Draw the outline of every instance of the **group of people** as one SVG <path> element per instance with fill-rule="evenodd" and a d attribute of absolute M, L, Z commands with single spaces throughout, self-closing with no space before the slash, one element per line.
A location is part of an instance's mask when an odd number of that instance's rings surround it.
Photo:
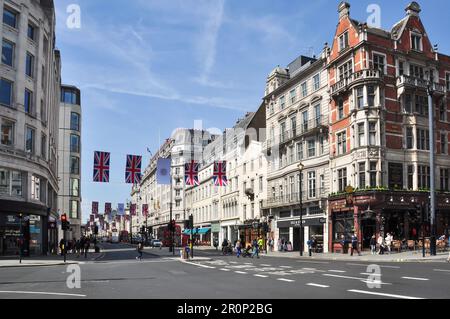
<path fill-rule="evenodd" d="M 71 240 L 66 241 L 65 239 L 61 239 L 59 245 L 62 257 L 63 256 L 65 251 L 66 255 L 68 253 L 76 254 L 78 259 L 82 254 L 86 258 L 87 258 L 87 254 L 89 251 L 91 245 L 91 241 L 96 247 L 96 238 L 92 239 L 91 237 L 83 236 L 81 238 L 77 240 L 78 239 L 74 238 Z"/>
<path fill-rule="evenodd" d="M 265 251 L 264 242 L 263 238 L 261 236 L 257 239 L 253 239 L 251 243 L 246 244 L 245 242 L 240 240 L 236 240 L 232 246 L 231 242 L 226 239 L 225 238 L 222 244 L 222 250 L 223 254 L 232 254 L 233 250 L 238 258 L 241 256 L 254 258 L 255 256 L 259 259 L 259 254 L 261 251 Z M 270 242 L 269 245 L 270 248 Z"/>
<path fill-rule="evenodd" d="M 375 235 L 372 236 L 370 240 L 371 253 L 372 255 L 379 254 L 381 254 L 380 255 L 385 253 L 385 251 L 388 251 L 388 253 L 391 253 L 392 245 L 394 239 L 392 234 L 388 232 L 385 237 L 381 236 L 379 236 L 377 240 Z"/>
<path fill-rule="evenodd" d="M 278 247 L 278 251 L 282 252 L 285 251 L 292 251 L 293 249 L 292 244 L 291 242 L 284 239 L 285 238 L 280 238 L 278 241 L 277 245 Z"/>

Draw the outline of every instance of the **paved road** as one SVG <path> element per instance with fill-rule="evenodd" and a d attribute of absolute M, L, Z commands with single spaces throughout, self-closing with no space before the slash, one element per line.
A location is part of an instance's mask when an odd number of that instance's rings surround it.
<path fill-rule="evenodd" d="M 106 244 L 103 253 L 97 261 L 89 260 L 80 265 L 81 273 L 81 289 L 68 289 L 66 282 L 69 275 L 66 266 L 10 268 L 0 270 L 0 298 L 69 298 L 74 299 L 97 298 L 121 298 L 202 299 L 206 298 L 217 299 L 262 299 L 345 298 L 450 298 L 450 264 L 442 262 L 402 263 L 387 263 L 379 264 L 380 276 L 369 277 L 374 269 L 368 269 L 369 263 L 361 262 L 351 262 L 300 260 L 289 258 L 266 258 L 254 259 L 223 256 L 209 252 L 197 252 L 197 256 L 212 256 L 211 260 L 185 263 L 158 249 L 146 251 L 143 262 L 136 260 L 136 249 L 122 244 Z M 372 284 L 379 284 L 380 288 L 368 288 Z"/>

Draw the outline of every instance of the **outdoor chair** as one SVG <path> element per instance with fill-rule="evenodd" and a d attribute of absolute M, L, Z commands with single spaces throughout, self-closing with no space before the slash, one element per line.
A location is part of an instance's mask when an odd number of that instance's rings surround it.
<path fill-rule="evenodd" d="M 397 250 L 397 252 L 400 252 L 401 250 L 401 241 L 395 240 L 394 239 L 392 248 Z"/>
<path fill-rule="evenodd" d="M 416 249 L 416 242 L 413 240 L 408 240 L 407 242 L 407 246 L 410 251 L 411 249 L 415 251 Z"/>

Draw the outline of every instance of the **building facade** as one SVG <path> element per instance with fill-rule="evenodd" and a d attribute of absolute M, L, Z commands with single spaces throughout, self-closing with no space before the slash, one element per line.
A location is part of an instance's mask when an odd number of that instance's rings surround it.
<path fill-rule="evenodd" d="M 72 229 L 66 233 L 66 239 L 80 238 L 81 234 L 81 143 L 82 121 L 81 98 L 80 91 L 76 87 L 63 85 L 61 88 L 61 98 L 59 122 L 58 171 L 59 182 L 58 209 L 61 213 L 66 213 Z M 64 237 L 61 231 L 60 238 Z"/>
<path fill-rule="evenodd" d="M 37 255 L 55 251 L 57 244 L 57 231 L 56 227 L 58 218 L 57 207 L 58 179 L 57 162 L 60 84 L 60 54 L 55 48 L 55 12 L 53 1 L 16 0 L 10 1 L 0 0 L 0 15 L 2 19 L 0 26 L 0 37 L 2 41 L 2 51 L 0 69 L 0 114 L 1 130 L 0 153 L 0 255 L 14 255 L 19 253 L 19 234 L 23 234 L 23 251 L 25 255 Z"/>
<path fill-rule="evenodd" d="M 419 235 L 429 236 L 430 230 L 426 218 L 422 219 L 421 206 L 428 206 L 430 181 L 430 139 L 435 142 L 437 171 L 434 177 L 439 192 L 437 198 L 437 222 L 439 234 L 449 233 L 449 165 L 448 144 L 450 127 L 448 123 L 450 70 L 449 57 L 441 54 L 432 45 L 428 34 L 420 19 L 421 7 L 414 1 L 406 7 L 406 16 L 390 30 L 382 30 L 357 21 L 350 17 L 350 4 L 343 2 L 339 6 L 339 21 L 331 48 L 328 53 L 327 65 L 331 98 L 330 111 L 331 115 L 330 134 L 331 147 L 330 154 L 331 195 L 329 199 L 329 219 L 330 251 L 340 249 L 339 241 L 343 237 L 348 237 L 355 231 L 363 248 L 369 247 L 371 235 L 382 236 L 389 232 L 398 240 L 418 239 Z M 428 105 L 427 89 L 432 87 L 435 136 L 429 136 Z"/>

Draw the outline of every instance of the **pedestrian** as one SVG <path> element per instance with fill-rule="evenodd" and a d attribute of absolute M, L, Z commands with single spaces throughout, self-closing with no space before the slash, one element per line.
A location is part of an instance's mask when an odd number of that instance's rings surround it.
<path fill-rule="evenodd" d="M 389 233 L 387 233 L 385 240 L 385 245 L 390 255 L 391 251 L 391 247 L 393 238 L 391 234 Z"/>
<path fill-rule="evenodd" d="M 260 236 L 257 242 L 259 250 L 259 251 L 263 252 L 265 251 L 264 246 L 264 241 L 262 237 Z"/>
<path fill-rule="evenodd" d="M 77 258 L 81 257 L 80 256 L 80 251 L 81 249 L 80 244 L 80 240 L 77 240 L 75 246 L 76 246 L 76 250 Z"/>
<path fill-rule="evenodd" d="M 138 260 L 142 260 L 144 246 L 142 242 L 139 242 L 137 246 L 138 257 L 137 255 L 136 259 Z"/>
<path fill-rule="evenodd" d="M 75 254 L 76 252 L 76 242 L 77 242 L 76 238 L 73 238 L 71 246 L 72 250 L 72 254 Z"/>
<path fill-rule="evenodd" d="M 85 248 L 84 255 L 85 253 L 85 258 L 87 258 L 87 254 L 89 250 L 90 246 L 90 241 L 88 237 L 85 241 Z"/>
<path fill-rule="evenodd" d="M 376 237 L 377 236 L 373 235 L 370 240 L 371 254 L 374 255 L 376 254 Z"/>
<path fill-rule="evenodd" d="M 312 238 L 307 241 L 309 255 L 310 257 L 312 256 L 313 244 L 313 240 Z"/>
<path fill-rule="evenodd" d="M 378 238 L 377 242 L 378 242 L 379 249 L 378 254 L 382 255 L 384 254 L 385 246 L 384 239 L 382 235 L 381 234 Z"/>
<path fill-rule="evenodd" d="M 226 254 L 227 250 L 226 250 L 228 246 L 228 240 L 226 239 L 224 239 L 222 243 L 222 253 L 225 254 Z"/>
<path fill-rule="evenodd" d="M 64 256 L 65 246 L 65 240 L 63 239 L 61 239 L 59 245 L 61 253 L 61 256 Z"/>
<path fill-rule="evenodd" d="M 215 238 L 213 241 L 213 244 L 216 249 L 217 252 L 219 244 L 219 243 L 218 239 Z"/>
<path fill-rule="evenodd" d="M 282 251 L 283 248 L 282 239 L 278 239 L 277 245 L 278 251 Z"/>
<path fill-rule="evenodd" d="M 238 240 L 237 239 L 235 246 L 237 257 L 239 258 L 241 254 L 241 242 Z"/>
<path fill-rule="evenodd" d="M 260 247 L 259 245 L 259 241 L 258 241 L 255 239 L 254 239 L 252 244 L 253 248 L 253 252 L 251 256 L 253 259 L 255 255 L 256 257 L 257 255 L 258 260 L 259 258 L 259 251 Z"/>
<path fill-rule="evenodd" d="M 81 254 L 83 255 L 85 250 L 85 246 L 86 240 L 85 236 L 81 236 L 83 237 L 80 240 L 80 246 Z"/>
<path fill-rule="evenodd" d="M 287 247 L 287 251 L 292 251 L 292 243 L 289 241 L 288 240 Z"/>
<path fill-rule="evenodd" d="M 360 257 L 361 256 L 360 249 L 359 251 L 358 244 L 358 238 L 354 232 L 351 238 L 351 242 L 352 246 L 351 251 L 351 255 L 352 257 L 355 249 Z"/>

